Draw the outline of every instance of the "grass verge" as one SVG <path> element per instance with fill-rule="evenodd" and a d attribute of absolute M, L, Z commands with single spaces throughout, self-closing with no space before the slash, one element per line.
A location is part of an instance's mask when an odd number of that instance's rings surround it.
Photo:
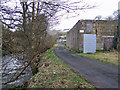
<path fill-rule="evenodd" d="M 81 76 L 76 73 L 72 71 L 71 67 L 66 64 L 56 56 L 55 57 L 54 50 L 56 48 L 56 44 L 55 46 L 48 50 L 47 51 L 42 58 L 42 59 L 40 63 L 39 72 L 33 76 L 31 78 L 28 82 L 28 88 L 84 88 L 88 89 L 90 88 L 95 89 L 93 85 L 92 87 L 92 85 L 87 83 L 84 79 L 83 80 Z"/>
<path fill-rule="evenodd" d="M 95 53 L 88 53 L 86 54 L 82 53 L 78 53 L 76 54 L 81 55 L 93 60 L 103 62 L 104 63 L 113 65 L 118 67 L 118 56 L 117 51 L 110 51 L 112 52 L 106 51 L 99 51 L 99 50 Z"/>
<path fill-rule="evenodd" d="M 118 67 L 118 52 L 115 50 L 111 51 L 97 50 L 96 53 L 86 53 L 85 55 L 85 53 L 72 50 L 69 48 L 64 44 L 64 46 L 65 46 L 67 50 L 72 51 L 70 52 L 74 53 L 78 55 L 81 55 L 88 58 L 89 59 L 90 59 L 101 62 L 108 64 L 110 64 Z"/>

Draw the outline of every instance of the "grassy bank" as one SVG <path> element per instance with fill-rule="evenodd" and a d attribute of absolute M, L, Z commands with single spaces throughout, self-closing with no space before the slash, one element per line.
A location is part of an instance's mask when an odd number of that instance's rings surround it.
<path fill-rule="evenodd" d="M 53 52 L 56 47 L 55 45 L 54 47 L 48 50 L 47 51 L 42 58 L 41 62 L 40 63 L 39 72 L 33 76 L 31 78 L 28 82 L 28 88 L 94 88 L 93 86 L 89 84 L 83 79 L 82 79 L 81 75 L 76 74 L 78 73 L 73 72 L 73 70 L 61 60 L 56 56 L 54 54 L 54 52 Z"/>
<path fill-rule="evenodd" d="M 87 54 L 75 52 L 75 51 L 73 52 L 79 55 L 81 55 L 93 60 L 102 62 L 108 64 L 115 65 L 113 66 L 118 66 L 118 52 L 116 51 L 112 51 L 108 52 L 110 51 L 97 50 L 97 52 L 95 53 L 87 53 Z"/>
<path fill-rule="evenodd" d="M 78 55 L 81 55 L 90 59 L 101 62 L 108 64 L 110 64 L 118 67 L 118 52 L 115 50 L 111 51 L 97 50 L 96 53 L 89 53 L 85 54 L 85 53 L 72 50 L 69 48 L 64 44 L 64 45 L 66 48 L 68 50 Z"/>

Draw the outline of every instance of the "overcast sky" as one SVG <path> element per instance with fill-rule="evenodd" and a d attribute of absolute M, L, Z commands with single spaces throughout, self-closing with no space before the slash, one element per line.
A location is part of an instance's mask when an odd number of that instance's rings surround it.
<path fill-rule="evenodd" d="M 61 19 L 61 20 L 60 24 L 55 27 L 55 29 L 61 30 L 65 29 L 69 29 L 73 27 L 77 22 L 78 20 L 83 19 L 94 19 L 96 16 L 101 15 L 102 17 L 106 17 L 112 15 L 115 10 L 118 10 L 118 3 L 120 0 L 85 0 L 91 5 L 95 4 L 96 6 L 96 7 L 92 9 L 86 10 L 80 12 L 80 16 L 68 19 Z"/>
<path fill-rule="evenodd" d="M 111 16 L 115 10 L 118 10 L 118 3 L 120 0 L 82 0 L 85 2 L 89 4 L 90 5 L 95 5 L 96 7 L 92 9 L 80 11 L 79 13 L 80 15 L 76 17 L 72 18 L 69 18 L 67 19 L 63 17 L 60 19 L 60 24 L 59 24 L 53 27 L 55 28 L 52 29 L 59 30 L 70 29 L 79 21 L 77 20 L 84 19 L 94 19 L 96 16 L 101 15 L 103 17 Z M 73 1 L 79 1 L 77 0 L 69 0 L 70 2 Z M 9 6 L 14 5 L 10 3 Z M 62 1 L 66 1 L 68 0 L 64 0 Z M 72 16 L 74 14 L 73 12 Z M 18 0 L 14 0 L 16 1 Z"/>

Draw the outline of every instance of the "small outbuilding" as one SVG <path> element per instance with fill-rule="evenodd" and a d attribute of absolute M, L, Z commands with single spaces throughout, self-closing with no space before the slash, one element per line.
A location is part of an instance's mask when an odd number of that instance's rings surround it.
<path fill-rule="evenodd" d="M 66 45 L 70 48 L 77 51 L 81 52 L 83 51 L 85 53 L 92 53 L 96 52 L 96 49 L 103 49 L 104 47 L 104 40 L 103 36 L 114 36 L 114 34 L 117 30 L 117 25 L 118 21 L 116 20 L 79 20 L 73 27 L 70 31 L 67 32 L 67 36 L 66 39 L 67 37 Z"/>

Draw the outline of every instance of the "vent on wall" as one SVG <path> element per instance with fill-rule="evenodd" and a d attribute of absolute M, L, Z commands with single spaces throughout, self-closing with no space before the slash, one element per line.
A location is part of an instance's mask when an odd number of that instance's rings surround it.
<path fill-rule="evenodd" d="M 79 30 L 79 33 L 84 33 L 84 30 Z"/>

